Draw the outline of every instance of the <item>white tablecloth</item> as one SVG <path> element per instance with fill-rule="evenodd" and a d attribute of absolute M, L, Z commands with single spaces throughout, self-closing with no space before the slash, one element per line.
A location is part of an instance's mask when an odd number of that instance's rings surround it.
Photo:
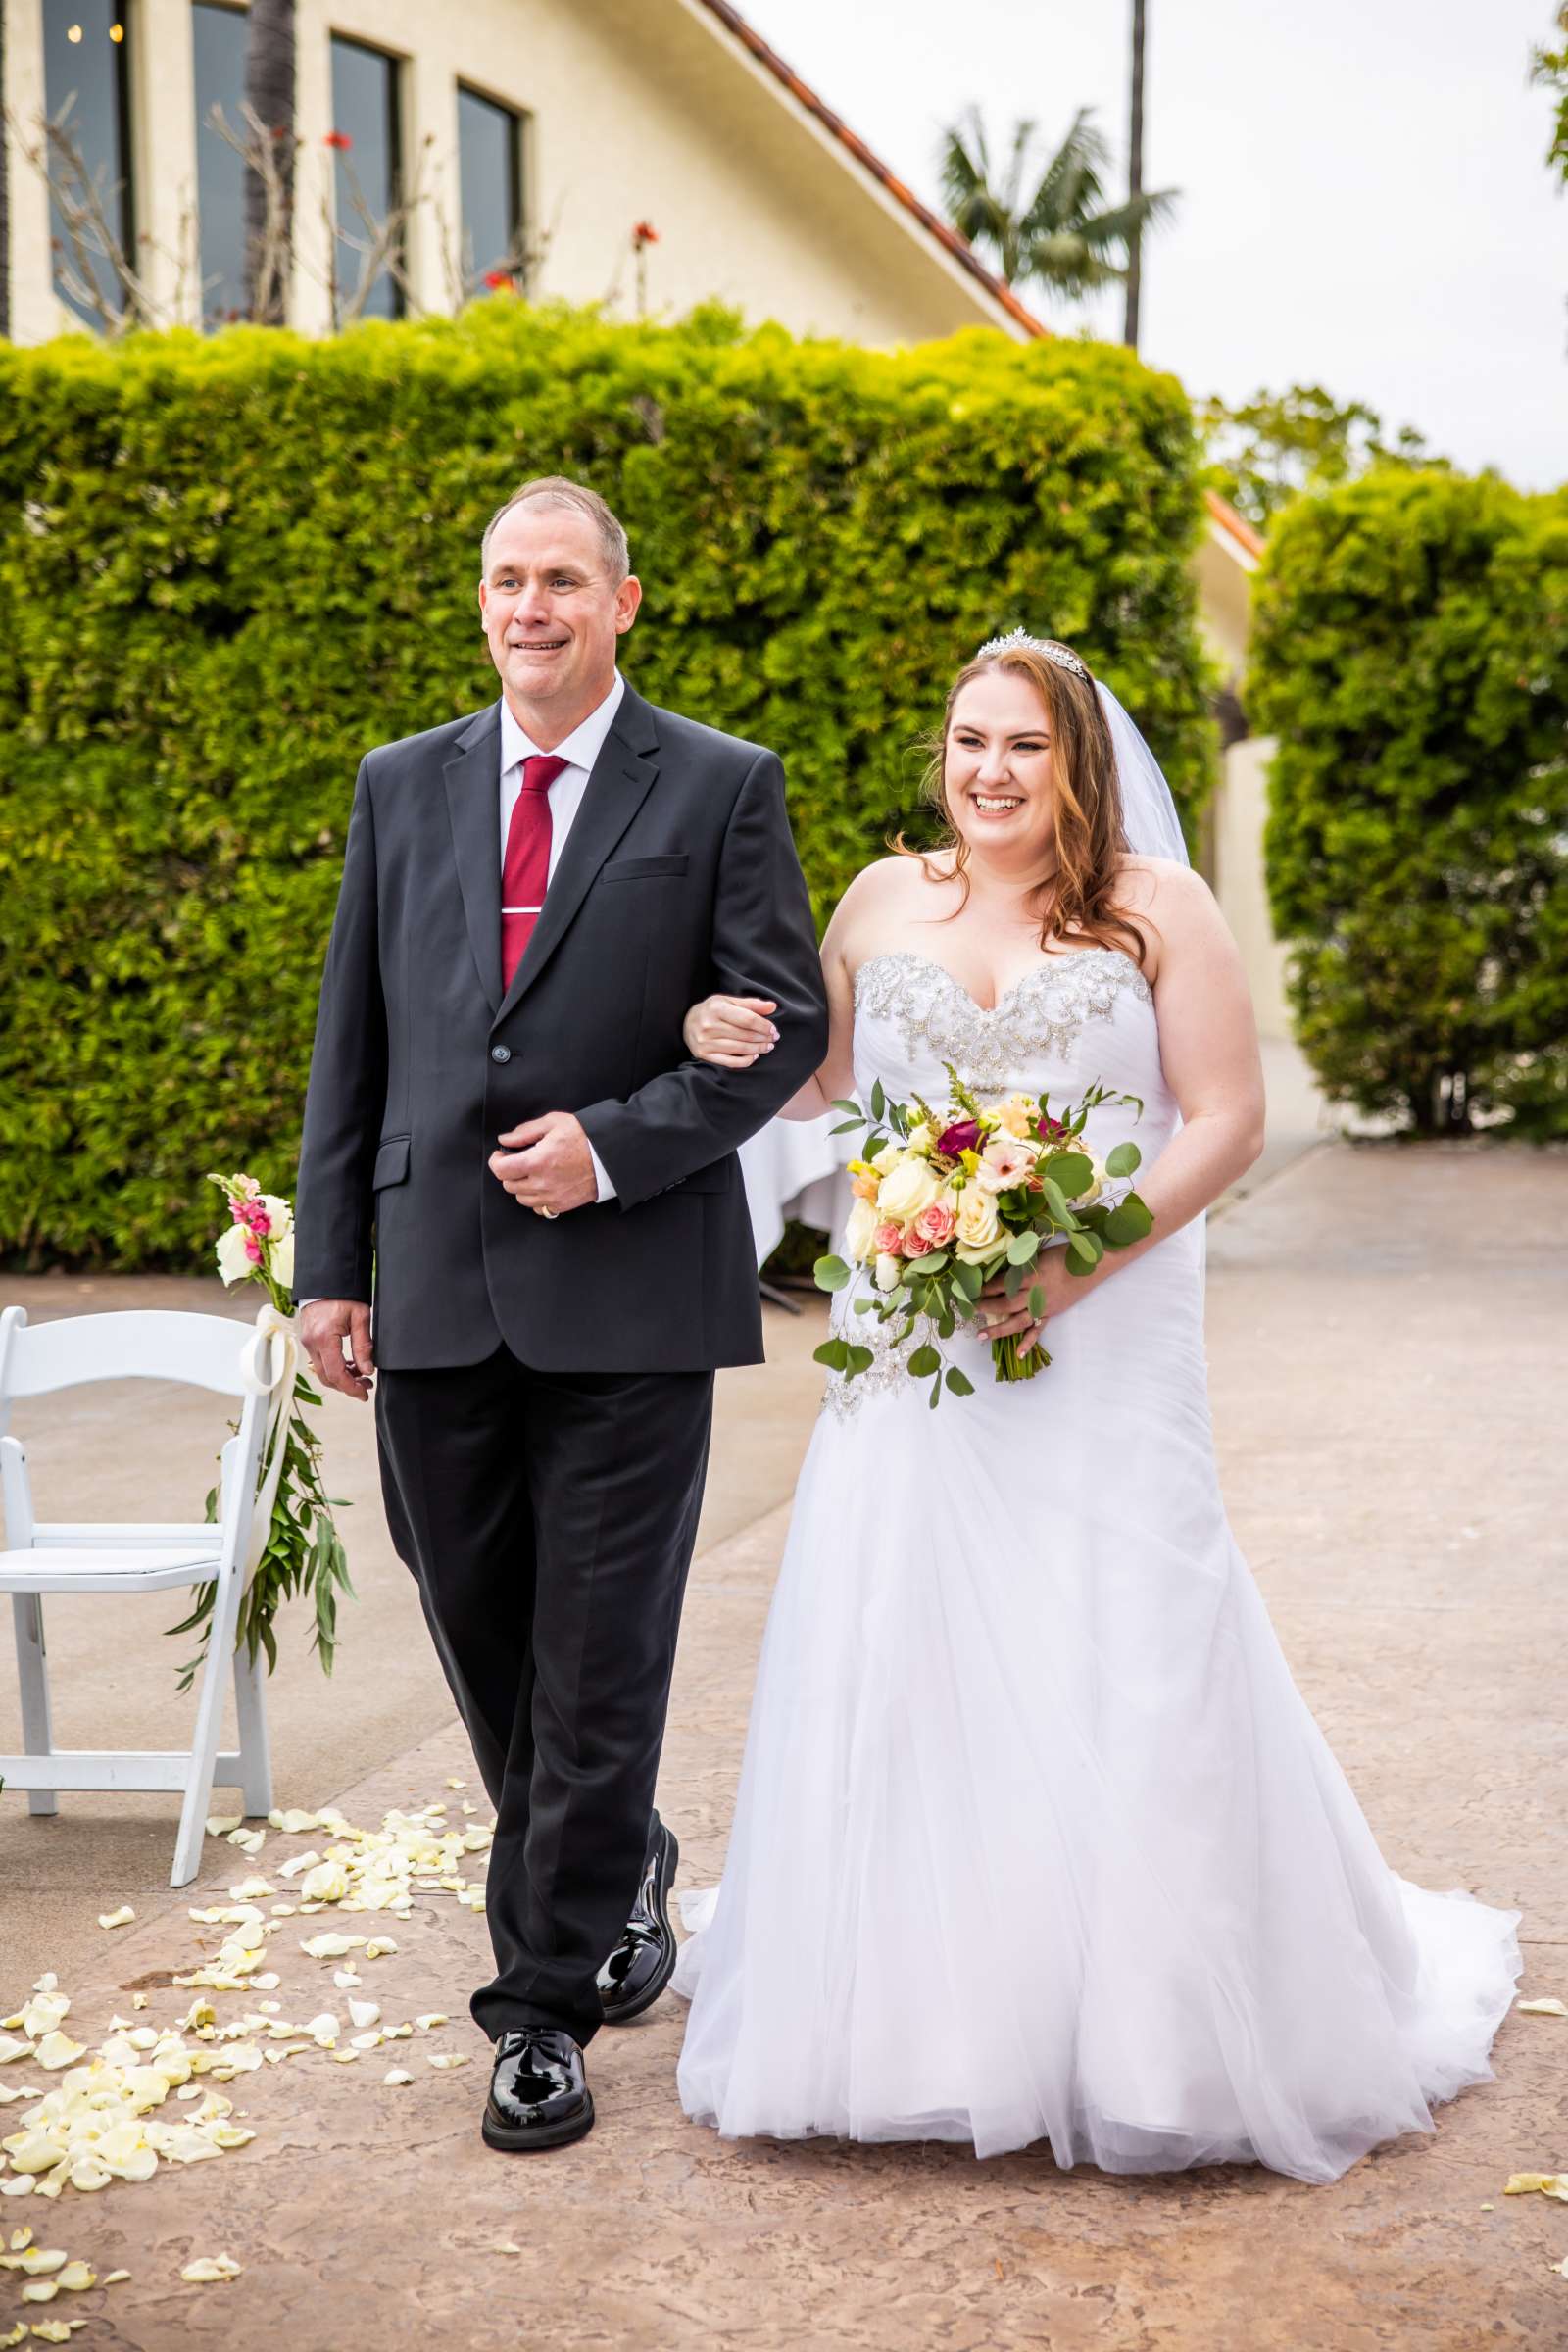
<path fill-rule="evenodd" d="M 754 1232 L 757 1259 L 760 1267 L 781 1241 L 788 1218 L 822 1227 L 836 1237 L 848 1212 L 850 1194 L 844 1167 L 859 1139 L 856 1133 L 833 1138 L 829 1130 L 843 1118 L 837 1111 L 809 1121 L 775 1119 L 741 1147 L 739 1152 Z"/>

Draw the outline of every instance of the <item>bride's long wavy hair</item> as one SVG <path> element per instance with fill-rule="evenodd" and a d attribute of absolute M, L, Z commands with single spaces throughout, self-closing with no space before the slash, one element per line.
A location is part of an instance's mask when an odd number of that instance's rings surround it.
<path fill-rule="evenodd" d="M 922 793 L 944 820 L 945 836 L 936 848 L 952 852 L 954 873 L 963 887 L 958 912 L 969 897 L 968 845 L 953 818 L 945 788 L 947 749 L 956 700 L 970 681 L 995 668 L 1027 676 L 1044 704 L 1050 725 L 1056 867 L 1039 883 L 1043 950 L 1069 937 L 1131 954 L 1141 966 L 1146 958 L 1146 940 L 1117 901 L 1120 859 L 1128 854 L 1112 740 L 1093 676 L 1065 668 L 1027 645 L 973 659 L 959 671 L 947 697 L 942 725 L 921 743 L 929 758 L 922 779 Z M 919 858 L 929 873 L 931 851 L 911 846 L 900 832 L 891 846 L 900 854 Z"/>

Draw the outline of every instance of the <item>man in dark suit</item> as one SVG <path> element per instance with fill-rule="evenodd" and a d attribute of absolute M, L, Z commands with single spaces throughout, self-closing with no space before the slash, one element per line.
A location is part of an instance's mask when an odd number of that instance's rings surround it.
<path fill-rule="evenodd" d="M 498 1817 L 486 1895 L 497 1972 L 470 2006 L 498 2048 L 483 2130 L 493 2146 L 564 2145 L 593 2125 L 581 2044 L 659 1995 L 674 1959 L 666 1906 L 676 1845 L 652 1809 L 682 1593 L 703 1492 L 715 1367 L 760 1360 L 761 1329 L 750 1224 L 736 1151 L 808 1077 L 825 1052 L 826 1012 L 814 934 L 775 755 L 650 706 L 619 678 L 614 655 L 641 602 L 620 524 L 592 491 L 556 477 L 525 484 L 486 530 L 478 601 L 503 698 L 477 714 L 369 752 L 360 766 L 314 1046 L 297 1195 L 296 1283 L 305 1349 L 326 1385 L 375 1401 L 386 1508 Z M 687 1006 L 715 989 L 766 1000 L 779 1014 L 777 1046 L 747 1070 L 723 1071 L 689 1059 L 680 1028 Z"/>

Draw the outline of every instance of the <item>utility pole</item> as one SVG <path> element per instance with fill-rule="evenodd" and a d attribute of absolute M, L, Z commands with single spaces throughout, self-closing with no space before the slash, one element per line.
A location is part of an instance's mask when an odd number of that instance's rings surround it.
<path fill-rule="evenodd" d="M 1133 0 L 1131 101 L 1128 173 L 1130 202 L 1136 202 L 1143 192 L 1144 84 L 1146 26 L 1146 0 Z M 1125 291 L 1124 343 L 1135 351 L 1138 347 L 1140 324 L 1141 271 L 1141 227 L 1135 226 L 1129 240 Z"/>

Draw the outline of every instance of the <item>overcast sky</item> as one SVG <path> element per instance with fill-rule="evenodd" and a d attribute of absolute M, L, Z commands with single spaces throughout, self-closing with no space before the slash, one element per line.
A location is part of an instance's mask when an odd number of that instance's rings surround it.
<path fill-rule="evenodd" d="M 1568 204 L 1545 168 L 1549 94 L 1528 84 L 1529 52 L 1550 29 L 1554 0 L 1317 0 L 1303 9 L 1269 0 L 1149 0 L 1145 185 L 1182 190 L 1178 218 L 1146 250 L 1143 350 L 1152 364 L 1176 371 L 1194 395 L 1242 400 L 1258 388 L 1315 381 L 1423 431 L 1434 449 L 1469 468 L 1492 463 L 1527 488 L 1568 479 Z M 744 13 L 779 52 L 928 201 L 937 202 L 934 154 L 941 125 L 974 100 L 1000 139 L 1024 113 L 1059 136 L 1079 104 L 1094 105 L 1124 171 L 1129 0 L 741 0 Z M 1120 299 L 1089 312 L 1098 332 L 1120 335 Z M 1034 302 L 1053 326 L 1072 328 L 1086 314 Z"/>

